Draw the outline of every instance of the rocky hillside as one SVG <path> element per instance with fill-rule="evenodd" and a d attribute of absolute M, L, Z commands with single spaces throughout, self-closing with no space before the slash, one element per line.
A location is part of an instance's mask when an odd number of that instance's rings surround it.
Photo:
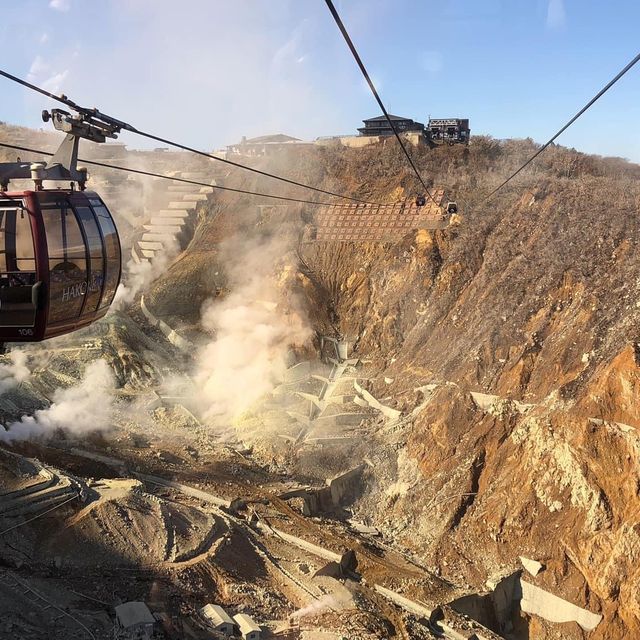
<path fill-rule="evenodd" d="M 368 492 L 355 508 L 405 546 L 413 549 L 444 573 L 480 591 L 488 581 L 515 571 L 519 555 L 537 558 L 546 566 L 538 584 L 605 617 L 589 638 L 608 639 L 640 636 L 639 570 L 640 544 L 640 264 L 636 258 L 639 239 L 640 167 L 618 159 L 605 159 L 554 146 L 495 197 L 486 199 L 492 188 L 535 149 L 533 142 L 475 138 L 470 146 L 415 150 L 417 163 L 433 185 L 444 185 L 461 206 L 461 223 L 446 230 L 411 232 L 398 244 L 296 244 L 312 212 L 312 207 L 257 209 L 254 198 L 224 195 L 202 220 L 190 248 L 157 283 L 149 299 L 167 315 L 173 305 L 181 310 L 181 320 L 197 324 L 201 303 L 208 297 L 225 294 L 224 264 L 215 253 L 222 239 L 239 234 L 289 237 L 298 272 L 287 282 L 305 301 L 308 317 L 318 333 L 343 334 L 353 342 L 356 355 L 366 362 L 369 391 L 403 413 L 398 425 L 383 428 L 349 454 L 377 460 Z M 358 150 L 325 148 L 272 158 L 265 167 L 328 188 L 387 203 L 419 192 L 396 147 L 390 143 Z M 527 622 L 530 638 L 583 638 L 585 633 L 574 623 L 550 625 L 537 618 Z M 232 173 L 228 184 L 301 195 L 299 191 Z"/>

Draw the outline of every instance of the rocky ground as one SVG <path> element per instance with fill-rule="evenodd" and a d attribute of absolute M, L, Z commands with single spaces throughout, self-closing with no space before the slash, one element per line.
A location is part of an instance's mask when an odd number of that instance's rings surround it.
<path fill-rule="evenodd" d="M 59 435 L 54 442 L 13 445 L 14 451 L 66 470 L 84 480 L 92 500 L 18 529 L 0 544 L 3 567 L 17 579 L 35 580 L 53 563 L 50 579 L 101 602 L 105 616 L 115 599 L 145 599 L 183 624 L 184 637 L 200 637 L 196 609 L 208 601 L 248 610 L 282 637 L 337 638 L 433 637 L 433 627 L 376 593 L 375 584 L 444 611 L 446 624 L 470 638 L 474 618 L 504 637 L 519 639 L 590 638 L 612 640 L 640 635 L 640 605 L 637 594 L 640 421 L 640 276 L 637 260 L 640 168 L 618 159 L 601 159 L 556 146 L 493 199 L 485 199 L 492 186 L 535 149 L 532 142 L 475 138 L 470 146 L 416 150 L 417 162 L 434 185 L 444 185 L 460 204 L 460 223 L 441 231 L 411 231 L 399 244 L 301 243 L 305 226 L 314 222 L 309 206 L 259 207 L 251 197 L 223 194 L 201 212 L 191 244 L 144 293 L 149 308 L 194 340 L 191 354 L 174 347 L 140 314 L 138 301 L 71 339 L 27 352 L 32 376 L 0 398 L 4 423 L 49 404 L 57 388 L 77 385 L 86 362 L 103 357 L 115 377 L 112 428 L 88 440 Z M 248 411 L 221 426 L 218 395 L 209 403 L 218 413 L 208 414 L 197 393 L 202 353 L 211 347 L 211 325 L 219 339 L 237 337 L 217 315 L 202 322 L 203 304 L 212 299 L 241 325 L 235 294 L 286 321 L 268 344 L 286 344 L 286 357 L 268 360 L 278 374 Z M 318 148 L 261 161 L 260 167 L 364 198 L 386 202 L 418 192 L 395 147 L 356 149 Z M 500 619 L 489 594 L 504 578 L 522 571 L 520 556 L 540 561 L 545 568 L 528 582 L 604 618 L 590 633 L 574 622 L 556 623 L 514 609 Z M 317 376 L 331 376 L 331 364 L 319 366 L 320 335 L 348 339 L 354 363 L 335 392 L 341 404 L 323 407 L 318 420 L 300 393 L 321 394 Z M 339 507 L 314 518 L 302 515 L 303 501 L 277 498 L 298 487 L 318 486 L 366 461 L 361 481 Z M 360 581 L 325 584 L 310 578 L 327 561 L 267 533 L 275 529 L 338 553 L 356 548 Z M 207 497 L 149 481 L 153 475 L 226 500 L 243 499 L 234 509 L 207 502 Z M 288 387 L 281 377 L 286 368 L 306 361 L 320 368 Z M 8 462 L 0 467 L 7 490 L 21 486 L 20 473 Z M 363 408 L 352 378 L 388 410 Z M 16 613 L 7 632 L 43 625 L 47 619 L 28 620 Z M 228 185 L 267 189 L 264 183 L 231 174 Z M 362 414 L 358 424 L 339 426 L 339 419 L 323 420 L 341 413 Z M 348 519 L 378 530 L 381 537 L 355 533 Z M 238 347 L 212 352 L 215 363 L 227 362 Z M 109 578 L 80 586 L 80 575 L 89 571 Z M 255 383 L 247 379 L 233 397 L 249 394 Z M 311 606 L 290 629 L 287 616 Z M 318 605 L 329 592 L 333 606 Z"/>
<path fill-rule="evenodd" d="M 544 583 L 556 593 L 606 616 L 592 637 L 615 638 L 638 632 L 638 606 L 632 585 L 638 580 L 634 559 L 640 548 L 634 523 L 638 505 L 639 341 L 638 327 L 640 274 L 633 254 L 638 242 L 638 167 L 616 159 L 596 158 L 555 147 L 532 169 L 491 200 L 484 199 L 494 181 L 534 148 L 529 141 L 501 143 L 479 138 L 470 147 L 424 151 L 419 161 L 435 183 L 449 186 L 461 201 L 462 223 L 445 231 L 412 233 L 397 245 L 317 243 L 297 247 L 302 272 L 294 283 L 306 302 L 316 331 L 349 337 L 357 355 L 368 362 L 368 389 L 407 416 L 398 426 L 382 428 L 348 456 L 378 454 L 371 489 L 355 508 L 431 562 L 480 589 L 494 574 L 516 569 L 519 555 L 530 555 L 545 561 Z M 324 151 L 295 165 L 327 186 L 349 185 L 356 196 L 389 199 L 397 193 L 400 161 L 392 148 L 384 154 Z M 221 205 L 210 228 L 213 235 L 225 226 L 247 224 L 247 213 L 237 222 L 235 205 Z M 534 621 L 535 637 L 583 637 L 578 625 L 555 628 Z M 399 179 L 405 194 L 413 192 L 409 175 Z M 267 224 L 283 228 L 282 213 L 277 212 Z M 299 228 L 309 218 L 290 210 Z M 195 246 L 207 242 L 208 228 L 205 224 Z M 493 396 L 478 404 L 469 392 Z M 189 267 L 201 273 L 197 253 Z"/>

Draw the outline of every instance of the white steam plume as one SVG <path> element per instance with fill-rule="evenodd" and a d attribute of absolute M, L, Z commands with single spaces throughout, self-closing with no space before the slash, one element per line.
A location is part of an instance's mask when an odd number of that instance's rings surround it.
<path fill-rule="evenodd" d="M 129 226 L 134 229 L 140 229 L 144 218 L 144 209 L 143 204 L 146 198 L 146 193 L 149 189 L 149 181 L 140 177 L 119 183 L 115 192 L 107 198 L 103 197 L 116 223 L 116 227 L 127 229 Z M 101 175 L 95 171 L 91 174 L 98 177 L 97 184 L 92 184 L 92 189 L 100 193 L 104 186 L 104 179 L 100 182 Z M 127 246 L 130 234 L 121 235 L 120 239 L 124 250 L 130 250 L 131 246 Z M 142 163 L 138 160 L 138 165 L 142 165 L 143 169 L 151 171 L 153 167 L 148 163 Z M 110 181 L 106 181 L 107 186 Z"/>
<path fill-rule="evenodd" d="M 22 351 L 14 351 L 10 352 L 9 356 L 11 360 L 11 364 L 0 364 L 0 394 L 4 393 L 9 390 L 15 387 L 28 378 L 30 371 L 26 365 L 27 355 Z"/>
<path fill-rule="evenodd" d="M 337 611 L 344 609 L 352 603 L 350 594 L 326 594 L 317 600 L 302 608 L 293 613 L 289 618 L 293 620 L 298 620 L 305 617 L 318 615 L 328 610 Z"/>
<path fill-rule="evenodd" d="M 147 289 L 151 283 L 165 272 L 169 264 L 178 253 L 179 249 L 178 241 L 168 236 L 164 251 L 158 254 L 150 261 L 144 261 L 139 263 L 132 259 L 127 262 L 123 276 L 123 280 L 117 290 L 111 309 L 118 310 L 132 303 L 136 296 Z"/>
<path fill-rule="evenodd" d="M 33 416 L 24 416 L 18 421 L 5 426 L 4 431 L 0 429 L 0 441 L 9 442 L 41 437 L 51 437 L 57 429 L 76 435 L 105 429 L 110 425 L 112 409 L 112 392 L 114 388 L 114 380 L 110 369 L 104 360 L 93 361 L 86 369 L 82 381 L 76 386 L 56 390 L 52 404 L 47 409 L 37 410 Z"/>
<path fill-rule="evenodd" d="M 292 254 L 285 238 L 248 240 L 244 238 L 233 238 L 220 248 L 231 293 L 220 300 L 208 300 L 203 307 L 202 325 L 214 338 L 198 353 L 195 381 L 201 395 L 199 399 L 205 419 L 213 424 L 222 426 L 239 417 L 281 381 L 288 366 L 291 346 L 305 344 L 312 334 L 306 315 L 291 290 L 295 273 Z"/>

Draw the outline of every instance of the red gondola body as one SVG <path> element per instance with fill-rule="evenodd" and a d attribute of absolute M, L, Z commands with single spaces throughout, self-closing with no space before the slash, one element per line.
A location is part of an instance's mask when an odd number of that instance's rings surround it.
<path fill-rule="evenodd" d="M 0 192 L 0 342 L 33 342 L 68 333 L 88 325 L 106 314 L 113 299 L 121 274 L 121 247 L 114 220 L 103 202 L 95 192 L 56 189 L 18 192 Z"/>

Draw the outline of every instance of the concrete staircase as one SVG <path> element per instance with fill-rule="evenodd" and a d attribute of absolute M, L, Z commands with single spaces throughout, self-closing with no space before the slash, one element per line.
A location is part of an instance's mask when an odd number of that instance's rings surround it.
<path fill-rule="evenodd" d="M 143 228 L 143 232 L 132 248 L 132 257 L 138 263 L 152 260 L 161 254 L 175 254 L 184 248 L 192 238 L 195 227 L 198 208 L 209 201 L 214 190 L 212 186 L 201 186 L 175 183 L 165 186 L 166 181 L 158 181 L 158 188 Z M 175 177 L 216 185 L 216 181 L 210 178 L 211 172 L 176 172 Z"/>
<path fill-rule="evenodd" d="M 267 407 L 271 412 L 263 417 L 265 424 L 272 422 L 274 427 L 280 426 L 279 437 L 297 446 L 310 445 L 338 445 L 362 437 L 361 422 L 380 413 L 392 423 L 400 419 L 401 413 L 398 409 L 386 406 L 378 400 L 360 384 L 363 376 L 356 370 L 360 359 L 348 357 L 348 340 L 321 336 L 322 362 L 302 362 L 288 371 L 284 381 L 273 391 L 273 406 Z M 288 422 L 282 419 L 282 411 L 289 418 Z"/>
<path fill-rule="evenodd" d="M 340 405 L 353 399 L 354 393 L 350 396 L 342 394 L 335 394 L 342 382 L 355 380 L 355 376 L 345 377 L 346 369 L 357 366 L 358 360 L 354 359 L 339 361 L 335 359 L 329 359 L 332 367 L 327 376 L 312 374 L 311 377 L 321 382 L 322 386 L 320 392 L 316 395 L 299 391 L 295 393 L 300 397 L 310 401 L 310 409 L 309 418 L 312 420 L 317 420 L 323 417 L 328 407 L 332 404 L 336 404 Z"/>
<path fill-rule="evenodd" d="M 282 384 L 273 391 L 274 402 L 269 415 L 272 419 L 275 426 L 281 427 L 277 437 L 290 441 L 296 446 L 311 444 L 321 445 L 339 443 L 361 437 L 358 428 L 362 421 L 377 413 L 365 402 L 358 402 L 360 393 L 356 390 L 358 358 L 348 358 L 346 344 L 340 343 L 340 351 L 335 351 L 335 357 L 325 354 L 323 362 L 304 362 L 291 369 Z M 281 412 L 285 413 L 288 419 L 283 421 Z"/>

